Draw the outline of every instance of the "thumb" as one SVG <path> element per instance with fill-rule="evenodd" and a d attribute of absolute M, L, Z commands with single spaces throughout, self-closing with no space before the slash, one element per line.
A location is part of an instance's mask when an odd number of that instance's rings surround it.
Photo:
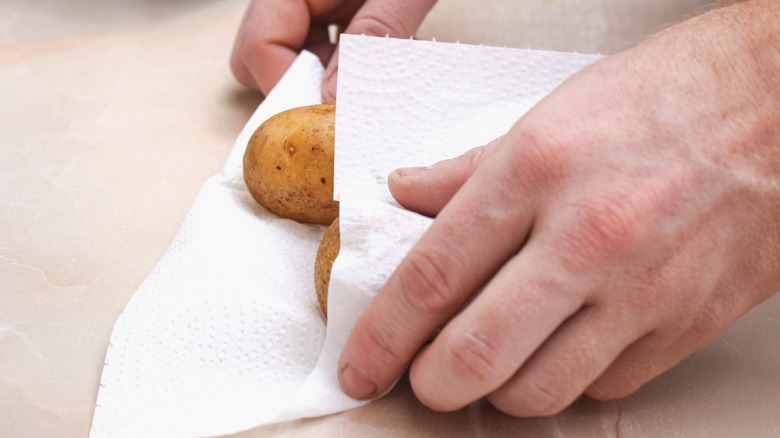
<path fill-rule="evenodd" d="M 362 34 L 372 36 L 388 36 L 398 38 L 409 38 L 413 36 L 427 14 L 434 5 L 437 0 L 367 0 L 354 16 L 343 33 L 358 35 Z M 327 102 L 334 103 L 336 96 L 336 80 L 338 65 L 338 48 L 326 68 L 322 89 L 323 99 Z"/>
<path fill-rule="evenodd" d="M 503 138 L 501 137 L 487 145 L 472 149 L 462 155 L 452 159 L 441 161 L 429 167 L 418 167 L 397 169 L 388 176 L 388 186 L 393 197 L 405 208 L 430 217 L 435 217 L 458 191 L 461 187 L 471 176 L 484 160 L 484 154 L 488 149 L 492 149 Z"/>

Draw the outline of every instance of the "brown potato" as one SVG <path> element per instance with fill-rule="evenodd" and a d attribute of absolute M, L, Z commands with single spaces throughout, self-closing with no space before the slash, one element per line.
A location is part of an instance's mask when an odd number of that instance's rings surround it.
<path fill-rule="evenodd" d="M 316 294 L 323 314 L 327 320 L 327 307 L 328 289 L 332 265 L 339 252 L 340 246 L 340 235 L 338 218 L 336 218 L 326 231 L 321 242 L 316 256 L 314 277 Z"/>
<path fill-rule="evenodd" d="M 331 224 L 338 215 L 338 202 L 333 200 L 335 106 L 326 104 L 295 108 L 275 115 L 258 127 L 248 144 L 243 161 L 245 183 L 254 199 L 260 204 L 276 215 L 305 223 Z"/>

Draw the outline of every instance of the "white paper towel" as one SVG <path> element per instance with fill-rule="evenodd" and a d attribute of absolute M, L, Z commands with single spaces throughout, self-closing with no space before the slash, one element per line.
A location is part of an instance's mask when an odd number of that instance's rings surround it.
<path fill-rule="evenodd" d="M 332 271 L 327 332 L 313 290 L 313 263 L 324 228 L 280 219 L 256 205 L 244 187 L 240 165 L 246 143 L 256 127 L 271 115 L 291 107 L 318 103 L 322 68 L 315 56 L 304 52 L 241 132 L 222 172 L 205 183 L 169 250 L 137 291 L 116 324 L 106 358 L 92 426 L 92 436 L 204 436 L 231 433 L 262 424 L 335 413 L 364 404 L 346 397 L 338 387 L 336 364 L 346 338 L 360 312 L 430 223 L 430 219 L 402 210 L 391 198 L 385 183 L 387 174 L 396 167 L 429 164 L 483 144 L 506 131 L 518 117 L 569 75 L 598 58 L 594 56 L 343 35 L 341 40 L 339 90 L 336 124 L 336 195 L 340 198 L 341 251 Z"/>

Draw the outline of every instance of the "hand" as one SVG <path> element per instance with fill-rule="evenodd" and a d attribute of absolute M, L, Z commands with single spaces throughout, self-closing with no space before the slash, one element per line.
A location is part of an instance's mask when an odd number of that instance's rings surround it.
<path fill-rule="evenodd" d="M 267 94 L 273 88 L 289 67 L 303 48 L 316 54 L 327 67 L 322 90 L 324 100 L 331 103 L 335 102 L 336 92 L 337 58 L 336 47 L 330 43 L 327 29 L 329 24 L 336 24 L 347 33 L 410 38 L 437 0 L 252 0 L 246 12 L 237 35 L 231 58 L 231 68 L 236 79 L 246 86 Z"/>
<path fill-rule="evenodd" d="M 357 398 L 372 398 L 384 392 L 409 364 L 412 389 L 423 404 L 440 411 L 456 410 L 484 396 L 499 409 L 516 417 L 557 414 L 583 393 L 601 400 L 628 395 L 722 333 L 736 319 L 780 289 L 780 51 L 780 3 L 756 0 L 707 14 L 667 30 L 629 51 L 604 59 L 571 78 L 519 120 L 506 135 L 486 146 L 429 168 L 401 169 L 389 176 L 390 190 L 403 207 L 437 217 L 431 227 L 406 257 L 357 322 L 339 361 L 339 378 L 346 393 Z M 423 346 L 440 327 L 439 335 Z"/>

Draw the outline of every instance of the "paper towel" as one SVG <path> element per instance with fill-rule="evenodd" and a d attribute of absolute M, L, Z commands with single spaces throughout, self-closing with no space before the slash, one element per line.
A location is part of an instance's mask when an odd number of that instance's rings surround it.
<path fill-rule="evenodd" d="M 305 51 L 245 126 L 222 172 L 205 183 L 174 242 L 118 319 L 108 350 L 92 426 L 92 436 L 198 436 L 230 433 L 263 424 L 334 413 L 364 404 L 345 396 L 338 385 L 336 363 L 350 330 L 361 311 L 430 223 L 429 219 L 402 209 L 393 201 L 386 186 L 386 175 L 396 167 L 429 164 L 482 144 L 505 132 L 523 113 L 568 76 L 595 60 L 596 56 L 344 35 L 341 39 L 335 173 L 336 196 L 340 199 L 341 251 L 332 269 L 327 332 L 313 292 L 313 262 L 324 228 L 276 218 L 255 204 L 241 180 L 241 159 L 248 137 L 265 118 L 287 108 L 318 102 L 322 68 L 315 56 Z"/>
<path fill-rule="evenodd" d="M 325 327 L 313 290 L 314 256 L 325 227 L 279 219 L 256 204 L 242 183 L 242 159 L 245 145 L 257 126 L 271 115 L 292 107 L 319 103 L 323 69 L 316 56 L 305 52 L 253 115 L 237 139 L 222 172 L 206 181 L 168 251 L 136 292 L 115 325 L 106 357 L 91 430 L 92 436 L 203 436 L 234 432 L 267 422 L 280 412 L 315 365 L 324 339 Z"/>

